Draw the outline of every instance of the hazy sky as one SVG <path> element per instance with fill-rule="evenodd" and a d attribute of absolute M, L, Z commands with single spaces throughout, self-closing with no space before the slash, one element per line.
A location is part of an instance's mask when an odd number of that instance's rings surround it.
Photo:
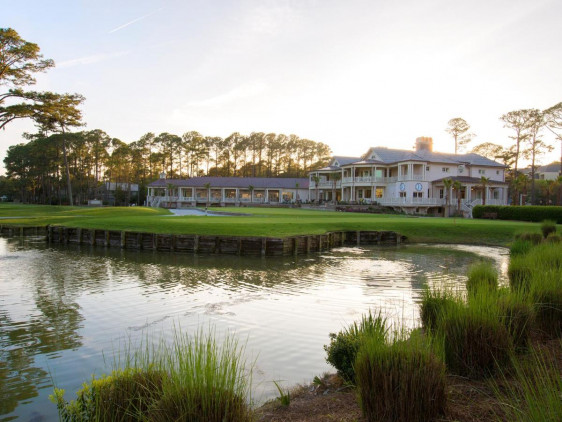
<path fill-rule="evenodd" d="M 465 118 L 477 136 L 472 145 L 488 141 L 508 145 L 510 132 L 502 127 L 499 117 L 509 111 L 524 108 L 544 109 L 562 101 L 562 0 L 393 0 L 207 1 L 0 0 L 0 27 L 13 27 L 24 39 L 38 43 L 45 57 L 55 59 L 56 67 L 40 77 L 34 89 L 81 93 L 87 98 L 83 108 L 87 130 L 99 128 L 128 143 L 148 132 L 171 132 L 179 135 L 191 130 L 214 136 L 260 131 L 290 134 L 327 143 L 336 155 L 359 155 L 373 145 L 411 149 L 417 136 L 433 136 L 436 151 L 453 151 L 453 142 L 444 130 L 451 117 Z M 21 133 L 35 131 L 31 123 L 17 122 L 0 133 L 0 160 L 9 146 L 22 141 Z M 541 160 L 544 164 L 560 157 L 560 145 L 555 143 L 556 151 Z"/>

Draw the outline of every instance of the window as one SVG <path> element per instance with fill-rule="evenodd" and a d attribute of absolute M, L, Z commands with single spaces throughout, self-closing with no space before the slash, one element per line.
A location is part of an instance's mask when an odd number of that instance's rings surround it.
<path fill-rule="evenodd" d="M 439 194 L 439 198 L 442 199 L 444 198 L 444 189 L 440 189 Z"/>
<path fill-rule="evenodd" d="M 458 168 L 458 172 L 461 173 L 463 173 L 464 169 L 464 166 L 459 166 Z"/>
<path fill-rule="evenodd" d="M 377 187 L 376 190 L 376 198 L 383 198 L 384 192 L 384 188 L 381 188 Z"/>
<path fill-rule="evenodd" d="M 442 170 L 442 172 L 448 173 L 449 171 L 449 167 L 443 167 Z"/>
<path fill-rule="evenodd" d="M 402 198 L 406 198 L 406 192 L 399 192 L 399 197 Z"/>
<path fill-rule="evenodd" d="M 413 192 L 413 197 L 416 198 L 422 198 L 423 196 L 423 192 Z"/>
<path fill-rule="evenodd" d="M 426 166 L 426 171 L 430 171 L 430 166 Z"/>
<path fill-rule="evenodd" d="M 478 173 L 482 175 L 485 174 L 485 170 L 484 169 L 480 169 L 479 168 Z"/>
<path fill-rule="evenodd" d="M 499 175 L 500 173 L 500 171 L 498 170 L 496 170 L 496 175 Z"/>

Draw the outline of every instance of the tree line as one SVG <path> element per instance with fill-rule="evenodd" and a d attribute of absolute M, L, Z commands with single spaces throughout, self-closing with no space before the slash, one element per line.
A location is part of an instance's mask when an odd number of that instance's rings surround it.
<path fill-rule="evenodd" d="M 503 163 L 508 169 L 506 181 L 510 183 L 510 190 L 513 204 L 520 204 L 520 194 L 529 195 L 531 204 L 536 204 L 538 200 L 549 204 L 554 196 L 557 203 L 562 205 L 562 179 L 547 181 L 537 181 L 535 177 L 541 156 L 553 150 L 553 146 L 544 141 L 544 133 L 550 132 L 560 144 L 562 154 L 562 102 L 544 110 L 534 109 L 522 109 L 509 112 L 499 117 L 505 127 L 511 130 L 512 134 L 509 138 L 513 141 L 510 146 L 506 147 L 490 142 L 485 142 L 474 147 L 471 151 L 472 152 Z M 463 118 L 454 118 L 449 121 L 446 131 L 452 135 L 455 142 L 455 152 L 469 143 L 476 135 L 469 133 L 470 126 Z M 521 171 L 519 164 L 521 160 L 530 160 L 529 177 Z M 562 176 L 562 156 L 561 158 L 559 176 Z"/>
<path fill-rule="evenodd" d="M 27 135 L 29 142 L 10 146 L 4 160 L 7 176 L 11 181 L 11 189 L 21 201 L 48 204 L 69 202 L 67 193 L 63 141 L 66 145 L 68 169 L 76 203 L 99 197 L 105 182 L 115 182 L 128 185 L 132 183 L 139 184 L 141 191 L 141 203 L 148 184 L 166 173 L 166 178 L 185 178 L 203 176 L 264 177 L 306 177 L 309 171 L 325 166 L 329 161 L 331 152 L 328 145 L 291 135 L 257 132 L 245 135 L 236 132 L 225 138 L 206 136 L 194 131 L 187 132 L 181 136 L 168 133 L 155 134 L 147 133 L 137 141 L 129 143 L 111 137 L 102 130 L 96 130 L 50 135 Z"/>

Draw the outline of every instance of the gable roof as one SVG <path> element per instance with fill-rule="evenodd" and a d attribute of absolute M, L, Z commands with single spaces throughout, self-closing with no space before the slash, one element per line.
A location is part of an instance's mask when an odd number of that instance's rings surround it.
<path fill-rule="evenodd" d="M 338 162 L 340 167 L 347 164 L 360 160 L 360 157 L 339 156 L 333 156 L 329 166 L 327 167 L 338 167 L 333 164 L 337 161 Z"/>
<path fill-rule="evenodd" d="M 210 184 L 210 188 L 238 188 L 247 189 L 250 185 L 257 189 L 271 188 L 290 189 L 295 189 L 298 182 L 300 189 L 308 189 L 309 185 L 309 178 L 268 178 L 246 177 L 197 177 L 188 179 L 160 179 L 153 182 L 148 185 L 150 187 L 168 187 L 168 185 L 172 185 L 176 187 L 187 187 L 204 188 L 206 184 Z"/>
<path fill-rule="evenodd" d="M 561 168 L 560 162 L 556 162 L 556 161 L 549 164 L 539 167 L 538 171 L 542 173 L 551 172 L 556 173 L 560 172 Z"/>

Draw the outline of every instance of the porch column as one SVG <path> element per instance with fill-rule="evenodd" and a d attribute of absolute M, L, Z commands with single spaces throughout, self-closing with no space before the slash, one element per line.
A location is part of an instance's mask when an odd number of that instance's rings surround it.
<path fill-rule="evenodd" d="M 489 190 L 488 186 L 486 186 L 483 193 L 484 197 L 486 200 L 486 202 L 489 198 Z"/>
<path fill-rule="evenodd" d="M 408 164 L 408 172 L 409 180 L 412 180 L 413 178 L 413 164 L 409 163 L 411 164 Z"/>
<path fill-rule="evenodd" d="M 265 202 L 268 203 L 269 201 L 269 191 L 266 187 L 265 192 Z"/>
<path fill-rule="evenodd" d="M 235 202 L 239 202 L 240 201 L 239 192 L 239 188 L 236 188 L 235 191 L 236 191 L 235 196 L 236 196 L 235 198 Z"/>
<path fill-rule="evenodd" d="M 195 194 L 195 187 L 192 187 L 191 189 L 192 191 L 191 196 L 194 201 L 196 195 Z"/>
<path fill-rule="evenodd" d="M 221 188 L 221 202 L 225 202 L 225 188 Z"/>
<path fill-rule="evenodd" d="M 466 190 L 466 198 L 465 198 L 467 202 L 471 202 L 471 199 L 472 185 L 467 185 Z"/>

